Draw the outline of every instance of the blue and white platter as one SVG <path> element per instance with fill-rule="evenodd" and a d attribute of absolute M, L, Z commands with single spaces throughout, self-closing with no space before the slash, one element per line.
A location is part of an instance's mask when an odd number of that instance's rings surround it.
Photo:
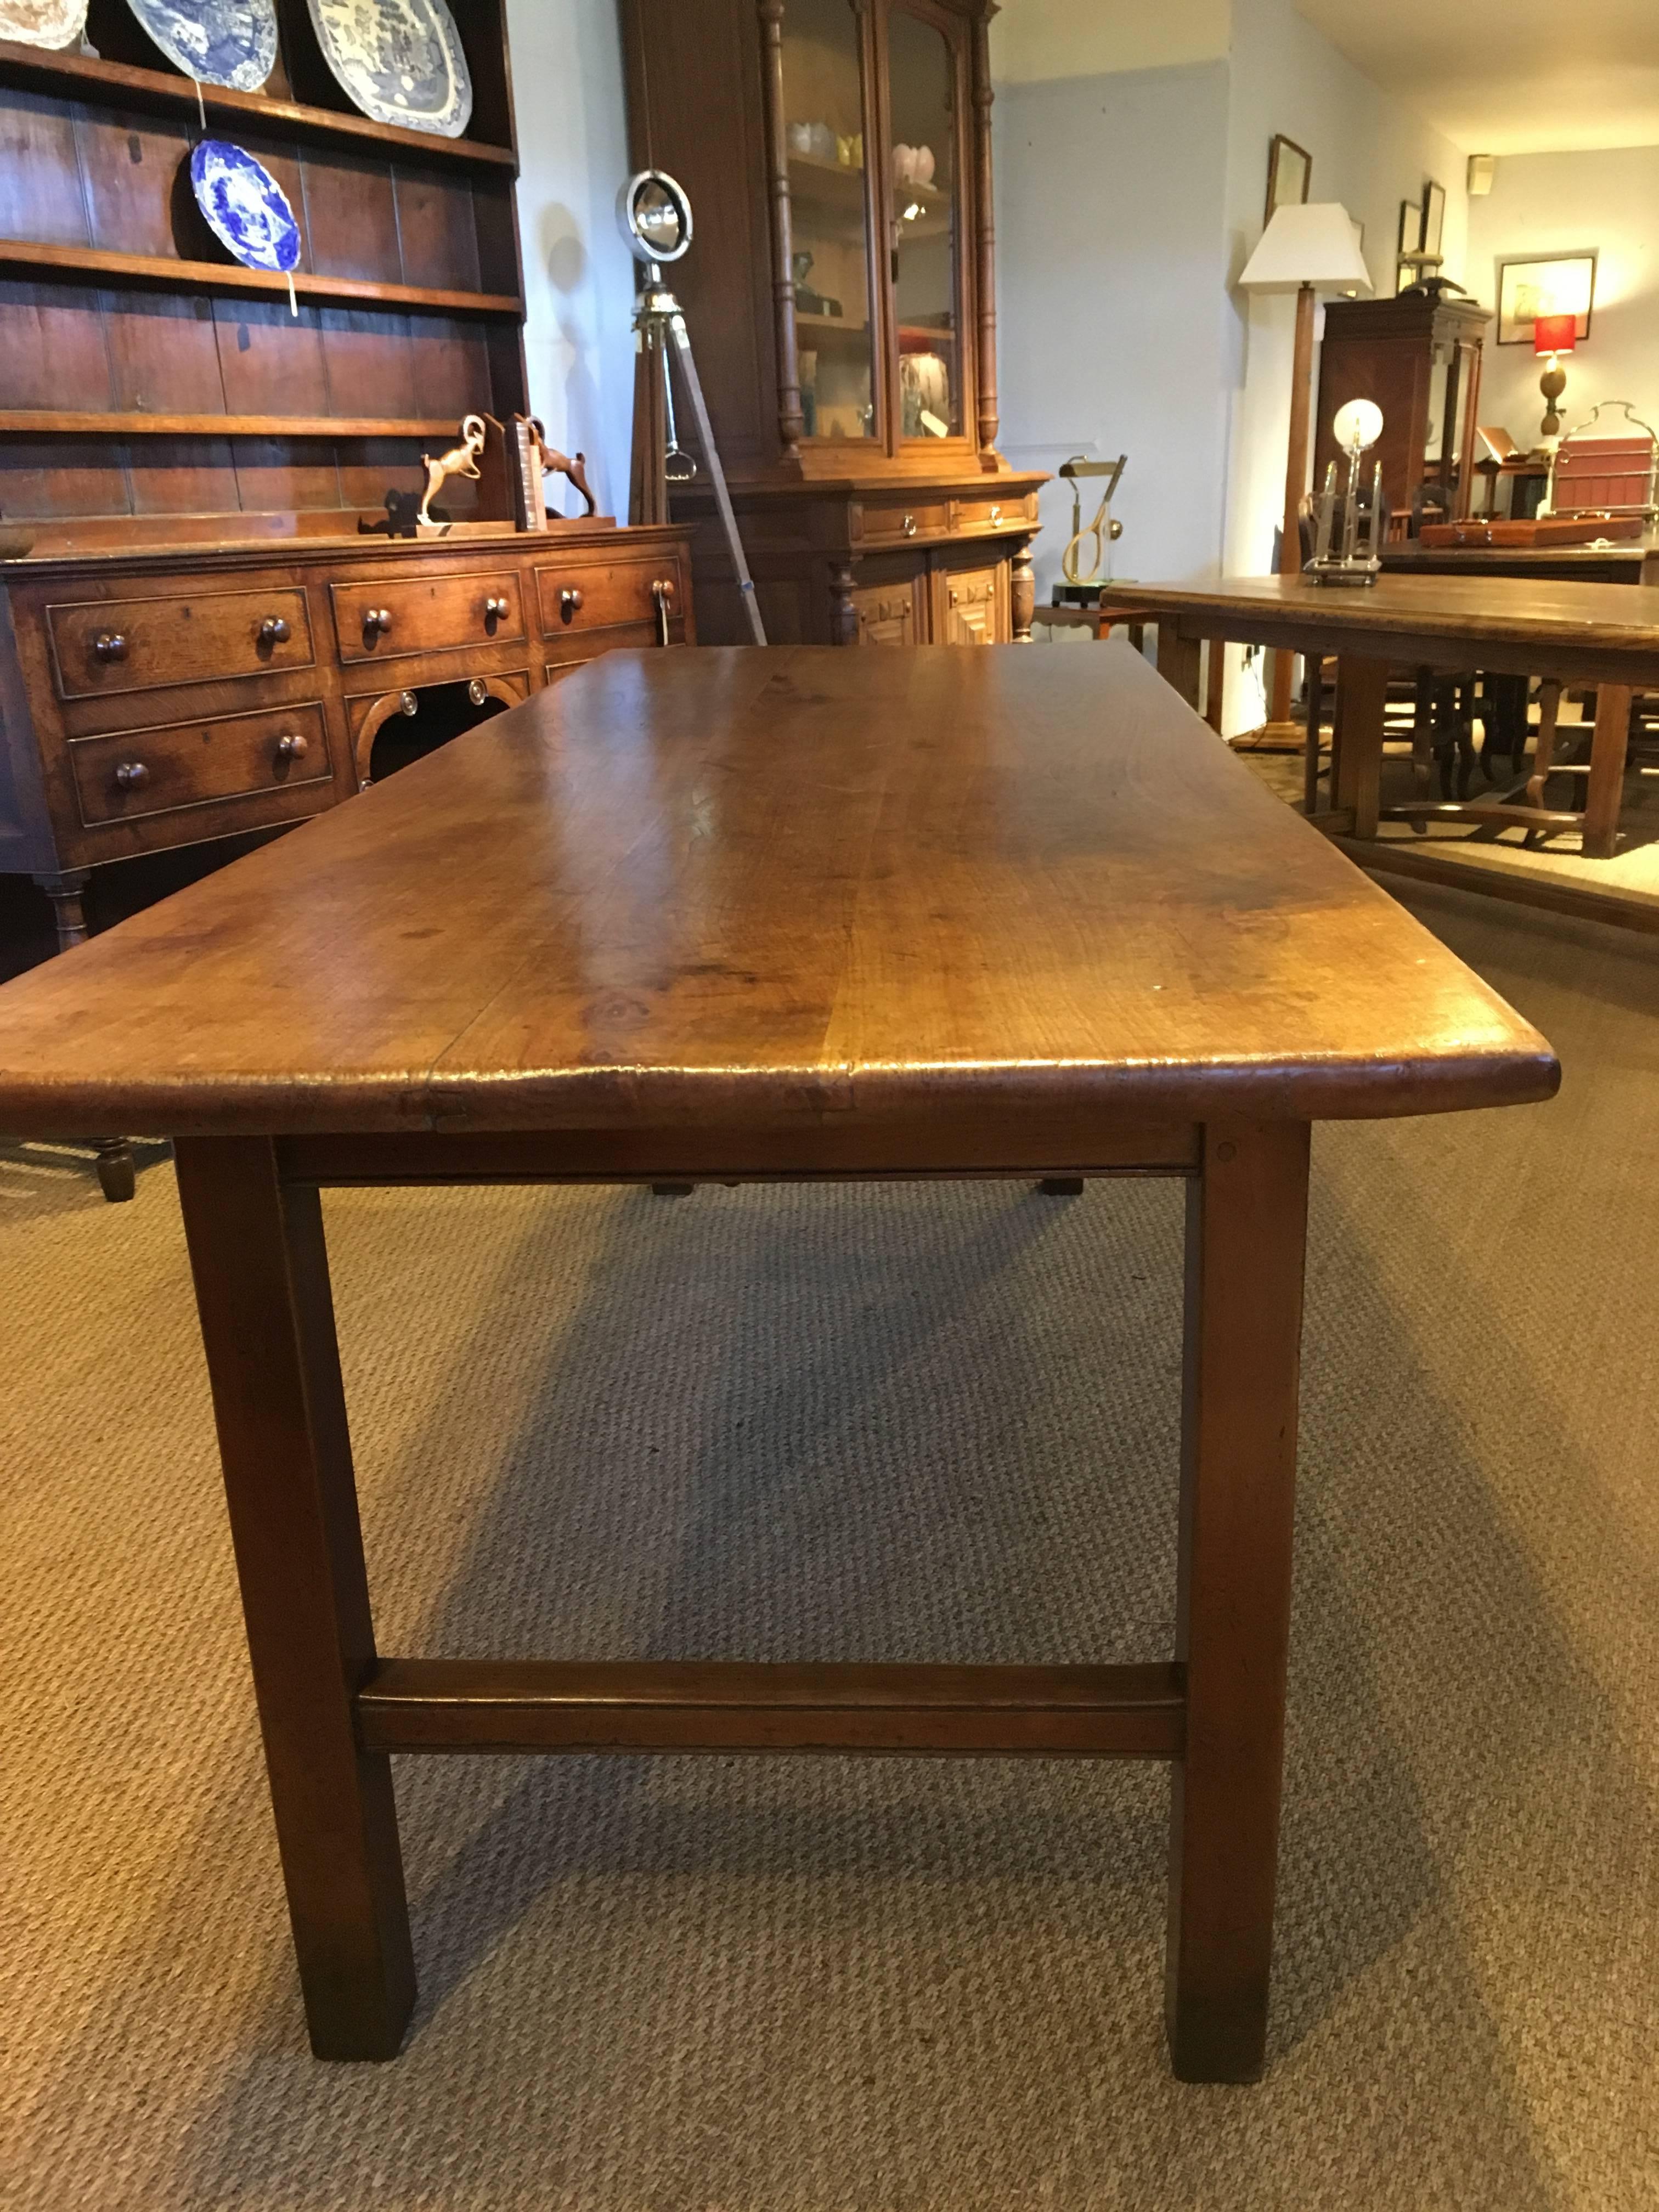
<path fill-rule="evenodd" d="M 247 267 L 283 274 L 293 272 L 301 257 L 301 233 L 290 205 L 280 185 L 262 164 L 234 143 L 209 139 L 200 142 L 191 155 L 190 171 L 195 198 L 210 226 L 234 258 Z"/>
<path fill-rule="evenodd" d="M 320 51 L 337 81 L 360 110 L 375 121 L 453 137 L 465 132 L 472 112 L 472 87 L 464 48 L 446 0 L 307 0 Z"/>
<path fill-rule="evenodd" d="M 152 40 L 179 70 L 200 82 L 243 91 L 258 90 L 270 76 L 276 58 L 277 31 L 274 0 L 128 0 L 133 13 Z"/>

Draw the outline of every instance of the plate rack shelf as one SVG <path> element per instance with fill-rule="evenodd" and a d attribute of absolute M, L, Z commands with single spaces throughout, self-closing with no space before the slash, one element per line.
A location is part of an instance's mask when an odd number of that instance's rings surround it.
<path fill-rule="evenodd" d="M 503 420 L 527 408 L 522 275 L 515 204 L 518 163 L 504 0 L 470 0 L 454 8 L 476 92 L 470 131 L 457 140 L 375 122 L 352 109 L 318 51 L 305 0 L 278 0 L 280 54 L 270 83 L 257 94 L 202 88 L 208 131 L 246 147 L 277 179 L 299 218 L 304 243 L 291 314 L 286 279 L 233 263 L 208 231 L 188 189 L 188 154 L 202 133 L 197 88 L 153 47 L 124 0 L 90 0 L 88 52 L 52 53 L 0 40 L 0 517 L 35 528 L 37 551 L 88 538 L 135 544 L 266 535 L 271 515 L 291 514 L 306 534 L 382 514 L 387 492 L 421 489 L 420 453 L 452 442 L 461 416 L 481 408 Z M 450 511 L 465 514 L 466 487 L 453 485 Z"/>

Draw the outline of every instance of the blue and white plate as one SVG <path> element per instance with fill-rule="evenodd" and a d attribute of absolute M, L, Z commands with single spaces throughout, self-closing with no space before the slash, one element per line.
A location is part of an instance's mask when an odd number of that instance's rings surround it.
<path fill-rule="evenodd" d="M 307 0 L 322 55 L 341 86 L 362 112 L 377 121 L 456 137 L 465 132 L 472 112 L 472 88 L 464 48 L 446 0 Z"/>
<path fill-rule="evenodd" d="M 194 148 L 190 162 L 191 183 L 197 202 L 212 230 L 234 257 L 245 266 L 279 273 L 291 273 L 301 257 L 301 233 L 290 205 L 279 185 L 262 164 L 240 148 L 226 141 L 204 140 Z"/>
<path fill-rule="evenodd" d="M 132 11 L 151 39 L 181 71 L 201 82 L 244 91 L 258 90 L 270 76 L 276 58 L 277 31 L 274 0 L 128 0 Z"/>

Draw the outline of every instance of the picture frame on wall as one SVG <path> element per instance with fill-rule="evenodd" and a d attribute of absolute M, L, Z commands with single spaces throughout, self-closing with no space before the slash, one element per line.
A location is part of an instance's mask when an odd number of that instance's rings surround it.
<path fill-rule="evenodd" d="M 1437 181 L 1428 180 L 1425 186 L 1422 208 L 1421 252 L 1437 256 L 1442 253 L 1446 201 L 1446 189 Z"/>
<path fill-rule="evenodd" d="M 1498 263 L 1498 344 L 1533 345 L 1534 323 L 1539 314 L 1572 313 L 1576 319 L 1576 337 L 1581 343 L 1589 334 L 1595 294 L 1597 251 L 1589 250 L 1567 255 L 1500 257 Z"/>
<path fill-rule="evenodd" d="M 1401 258 L 1419 252 L 1423 229 L 1424 211 L 1420 203 L 1401 201 L 1397 238 L 1396 295 L 1408 289 L 1417 281 L 1418 272 L 1415 265 Z"/>
<path fill-rule="evenodd" d="M 1304 204 L 1309 200 L 1311 178 L 1311 157 L 1308 151 L 1281 134 L 1275 134 L 1270 143 L 1267 185 L 1264 225 L 1270 223 L 1278 207 Z"/>

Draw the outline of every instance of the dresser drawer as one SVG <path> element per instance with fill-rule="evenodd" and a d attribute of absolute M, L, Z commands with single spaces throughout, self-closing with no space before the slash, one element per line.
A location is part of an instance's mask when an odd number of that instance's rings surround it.
<path fill-rule="evenodd" d="M 862 540 L 867 544 L 896 544 L 915 537 L 940 536 L 949 531 L 951 516 L 948 501 L 924 502 L 900 500 L 864 502 L 862 506 Z"/>
<path fill-rule="evenodd" d="M 568 631 L 584 631 L 626 624 L 657 622 L 659 593 L 662 594 L 671 633 L 684 614 L 684 594 L 677 561 L 655 559 L 647 563 L 637 561 L 575 567 L 555 566 L 537 568 L 536 574 L 542 631 L 551 640 Z"/>
<path fill-rule="evenodd" d="M 340 659 L 347 665 L 524 639 L 526 634 L 520 576 L 512 570 L 422 580 L 333 584 L 331 588 Z"/>
<path fill-rule="evenodd" d="M 88 827 L 137 820 L 198 806 L 330 782 L 332 772 L 323 709 L 315 702 L 112 735 L 70 739 L 68 748 L 82 821 Z"/>
<path fill-rule="evenodd" d="M 167 686 L 217 682 L 312 666 L 314 658 L 305 592 L 291 587 L 231 592 L 192 589 L 181 579 L 178 590 L 168 596 L 52 605 L 46 611 L 58 692 L 64 700 L 117 695 Z"/>

